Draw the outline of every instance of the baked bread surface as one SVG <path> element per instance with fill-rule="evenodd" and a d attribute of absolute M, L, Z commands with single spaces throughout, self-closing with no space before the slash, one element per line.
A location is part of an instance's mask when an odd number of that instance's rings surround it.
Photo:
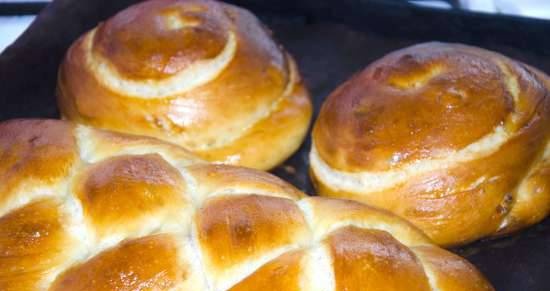
<path fill-rule="evenodd" d="M 70 48 L 60 68 L 57 91 L 59 108 L 63 118 L 87 125 L 119 132 L 151 136 L 180 145 L 207 160 L 264 169 L 272 168 L 288 157 L 299 147 L 308 129 L 312 109 L 308 93 L 304 86 L 294 60 L 283 48 L 274 42 L 268 30 L 247 10 L 220 2 L 208 0 L 150 0 L 127 8 L 82 36 Z"/>
<path fill-rule="evenodd" d="M 494 290 L 475 268 L 463 259 L 436 246 L 419 230 L 397 216 L 351 201 L 306 196 L 298 190 L 270 174 L 240 167 L 204 163 L 185 150 L 152 138 L 123 135 L 55 120 L 14 120 L 0 123 L 0 261 L 0 290 L 10 291 L 39 290 L 366 290 Z"/>
<path fill-rule="evenodd" d="M 409 220 L 422 229 L 437 243 L 445 245 L 457 245 L 484 237 L 509 233 L 542 220 L 550 210 L 550 114 L 549 79 L 544 73 L 499 54 L 478 48 L 458 44 L 426 43 L 399 50 L 384 57 L 369 66 L 336 89 L 326 100 L 314 127 L 312 149 L 310 154 L 311 174 L 320 195 L 353 199 L 389 210 Z"/>

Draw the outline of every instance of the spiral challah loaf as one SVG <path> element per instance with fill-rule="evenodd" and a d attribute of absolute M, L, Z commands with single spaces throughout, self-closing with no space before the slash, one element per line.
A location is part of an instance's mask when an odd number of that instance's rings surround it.
<path fill-rule="evenodd" d="M 300 145 L 307 131 L 311 115 L 311 103 L 293 58 L 272 40 L 270 34 L 250 11 L 212 0 L 151 0 L 129 7 L 84 35 L 73 44 L 60 68 L 58 83 L 58 103 L 62 116 L 66 119 L 87 125 L 127 133 L 151 136 L 183 146 L 206 160 L 264 169 L 272 168 L 292 154 Z"/>
<path fill-rule="evenodd" d="M 279 290 L 441 290 L 493 290 L 481 274 L 465 260 L 435 246 L 417 229 L 400 218 L 355 202 L 322 198 L 308 198 L 296 189 L 270 174 L 238 167 L 202 163 L 183 149 L 153 139 L 117 134 L 55 120 L 15 120 L 0 123 L 0 261 L 0 291 L 47 290 Z"/>
<path fill-rule="evenodd" d="M 508 233 L 537 222 L 544 218 L 550 210 L 550 102 L 548 77 L 535 69 L 495 53 L 481 49 L 457 44 L 429 43 L 407 48 L 390 54 L 370 66 L 334 91 L 325 102 L 314 128 L 312 149 L 310 154 L 311 174 L 321 195 L 354 199 L 389 210 L 409 220 L 424 231 L 437 243 L 445 245 L 456 245 L 487 236 Z"/>

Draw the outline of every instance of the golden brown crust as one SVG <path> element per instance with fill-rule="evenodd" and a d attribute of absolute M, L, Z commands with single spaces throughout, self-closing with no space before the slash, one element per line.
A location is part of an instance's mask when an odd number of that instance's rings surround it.
<path fill-rule="evenodd" d="M 29 204 L 11 212 L 0 218 L 0 290 L 12 291 L 19 290 L 34 290 L 43 289 L 44 283 L 44 274 L 51 272 L 66 260 L 74 247 L 74 242 L 64 229 L 61 221 L 62 216 L 59 210 L 59 201 L 51 199 L 44 199 Z"/>
<path fill-rule="evenodd" d="M 314 131 L 315 143 L 321 157 L 334 169 L 349 171 L 380 171 L 398 167 L 419 159 L 436 158 L 449 152 L 459 150 L 492 132 L 495 127 L 506 122 L 509 115 L 516 110 L 530 120 L 534 106 L 544 99 L 544 92 L 536 89 L 543 89 L 520 66 L 497 54 L 468 46 L 430 43 L 415 46 L 389 54 L 373 64 L 335 90 L 325 101 Z M 521 91 L 520 106 L 514 104 L 514 97 L 507 86 L 508 78 L 501 66 L 506 67 L 513 74 L 520 74 L 519 85 Z"/>
<path fill-rule="evenodd" d="M 178 282 L 186 279 L 186 269 L 178 264 L 177 243 L 168 235 L 156 235 L 123 242 L 118 246 L 103 253 L 82 264 L 73 267 L 59 276 L 49 290 L 72 290 L 76 291 L 95 290 L 119 290 L 123 291 L 142 290 L 169 290 L 177 286 Z"/>
<path fill-rule="evenodd" d="M 201 60 L 214 58 L 222 51 L 228 39 L 225 29 L 231 25 L 222 8 L 206 1 L 173 1 L 159 2 L 146 2 L 140 5 L 132 6 L 100 25 L 94 39 L 94 48 L 103 58 L 108 58 L 111 64 L 121 73 L 133 79 L 158 79 L 172 75 Z M 196 29 L 181 29 L 188 27 Z M 205 23 L 209 25 L 200 25 Z"/>
<path fill-rule="evenodd" d="M 85 169 L 80 180 L 76 184 L 75 193 L 83 208 L 83 212 L 85 217 L 93 227 L 97 236 L 101 237 L 118 232 L 122 229 L 128 233 L 134 233 L 143 228 L 143 221 L 154 217 L 161 220 L 171 220 L 177 218 L 187 210 L 190 202 L 186 200 L 182 194 L 186 191 L 183 179 L 178 171 L 156 154 L 121 156 L 104 160 Z"/>
<path fill-rule="evenodd" d="M 301 201 L 311 217 L 315 236 L 318 237 L 324 237 L 337 226 L 340 224 L 345 224 L 354 225 L 365 228 L 376 228 L 382 224 L 387 227 L 383 229 L 389 232 L 400 241 L 408 245 L 416 245 L 429 244 L 430 240 L 426 236 L 414 226 L 407 222 L 403 223 L 403 220 L 391 213 L 362 204 L 355 201 L 340 199 L 320 199 L 308 197 Z"/>
<path fill-rule="evenodd" d="M 40 181 L 43 187 L 47 189 L 53 195 L 59 195 L 58 190 L 51 186 L 56 184 L 69 174 L 76 161 L 77 155 L 74 138 L 70 134 L 73 126 L 67 123 L 63 123 L 47 120 L 30 120 L 11 120 L 0 124 L 0 204 L 9 204 L 11 200 L 17 200 L 19 195 L 19 191 L 24 190 L 29 181 Z M 0 213 L 3 211 L 0 205 Z"/>
<path fill-rule="evenodd" d="M 327 243 L 330 247 L 334 263 L 336 290 L 362 291 L 389 290 L 416 290 L 427 291 L 431 290 L 428 280 L 421 265 L 417 261 L 416 257 L 408 248 L 397 241 L 387 232 L 376 230 L 365 230 L 351 226 L 334 231 L 327 239 Z M 400 280 L 391 280 L 398 277 Z"/>
<path fill-rule="evenodd" d="M 454 44 L 428 43 L 411 47 L 392 53 L 371 65 L 335 91 L 326 101 L 314 128 L 311 174 L 320 195 L 353 199 L 393 211 L 417 225 L 439 244 L 450 245 L 461 244 L 487 236 L 513 231 L 542 219 L 550 210 L 544 202 L 550 200 L 550 192 L 545 190 L 544 174 L 549 160 L 542 158 L 547 150 L 550 133 L 550 102 L 547 76 L 522 64 L 495 53 L 477 48 Z"/>
<path fill-rule="evenodd" d="M 221 272 L 234 265 L 247 259 L 258 257 L 264 253 L 285 245 L 300 243 L 308 239 L 308 231 L 306 223 L 301 211 L 292 200 L 280 198 L 254 195 L 240 195 L 228 197 L 215 197 L 206 201 L 196 219 L 198 239 L 203 251 L 208 266 Z"/>
<path fill-rule="evenodd" d="M 494 290 L 486 281 L 481 279 L 479 271 L 472 265 L 463 259 L 445 250 L 431 246 L 414 247 L 414 252 L 424 265 L 426 270 L 430 275 L 435 284 L 437 290 L 462 291 L 477 291 Z"/>
<path fill-rule="evenodd" d="M 298 199 L 306 196 L 293 186 L 275 176 L 267 175 L 262 171 L 250 169 L 242 167 L 212 164 L 200 164 L 188 167 L 189 172 L 196 181 L 195 194 L 198 200 L 203 201 L 211 195 L 233 193 L 244 193 L 267 194 L 270 196 L 292 199 Z"/>
<path fill-rule="evenodd" d="M 298 251 L 286 253 L 266 264 L 252 274 L 241 282 L 229 289 L 231 291 L 253 291 L 257 290 L 274 291 L 287 291 L 301 290 L 300 285 L 301 261 L 304 255 L 304 251 Z"/>
<path fill-rule="evenodd" d="M 267 169 L 281 162 L 295 150 L 304 138 L 311 115 L 311 104 L 293 59 L 273 41 L 257 19 L 246 10 L 211 0 L 152 0 L 128 8 L 86 34 L 74 43 L 61 66 L 58 83 L 58 99 L 60 110 L 64 118 L 92 126 L 123 132 L 152 136 L 189 148 L 208 160 Z"/>
<path fill-rule="evenodd" d="M 516 190 L 517 194 L 513 207 L 499 229 L 499 234 L 504 234 L 512 232 L 536 223 L 543 220 L 550 212 L 550 156 L 541 157 L 541 160 L 533 166 Z M 545 153 L 550 153 L 548 145 Z"/>
<path fill-rule="evenodd" d="M 281 100 L 277 108 L 273 110 L 269 118 L 265 118 L 257 123 L 252 127 L 248 129 L 247 133 L 242 136 L 229 145 L 210 150 L 202 151 L 197 151 L 196 154 L 208 161 L 213 161 L 244 166 L 261 169 L 269 169 L 283 162 L 288 157 L 298 149 L 305 137 L 312 114 L 312 105 L 308 94 L 303 84 L 296 85 L 296 87 L 293 94 L 288 98 Z M 266 146 L 271 149 L 266 151 Z"/>
<path fill-rule="evenodd" d="M 17 140 L 16 131 L 33 133 L 36 140 L 65 145 L 63 152 L 71 153 L 71 169 L 55 176 L 45 175 L 24 176 L 28 171 L 0 171 L 0 181 L 8 175 L 26 186 L 17 190 L 16 199 L 0 200 L 0 290 L 231 290 L 339 290 L 365 287 L 375 291 L 390 286 L 398 288 L 409 285 L 425 288 L 438 273 L 438 263 L 445 261 L 442 272 L 452 271 L 450 275 L 440 274 L 440 282 L 452 290 L 461 286 L 488 285 L 483 277 L 460 259 L 444 253 L 440 262 L 436 254 L 430 253 L 416 261 L 415 255 L 419 247 L 434 247 L 423 233 L 409 223 L 394 215 L 356 202 L 307 196 L 281 180 L 264 172 L 233 166 L 205 164 L 184 150 L 152 138 L 123 135 L 57 121 L 19 121 L 0 123 L 0 157 L 21 149 L 21 143 L 14 142 L 8 146 L 7 138 Z M 26 166 L 46 167 L 49 156 Z M 470 281 L 462 283 L 454 279 L 460 277 Z M 15 197 L 8 190 L 5 197 Z M 52 157 L 60 156 L 55 150 Z"/>

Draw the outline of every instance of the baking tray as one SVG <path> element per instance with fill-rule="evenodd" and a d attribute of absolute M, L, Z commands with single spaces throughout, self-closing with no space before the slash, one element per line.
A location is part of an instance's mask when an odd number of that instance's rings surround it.
<path fill-rule="evenodd" d="M 323 100 L 337 85 L 374 60 L 393 50 L 419 42 L 434 40 L 466 43 L 494 50 L 550 72 L 550 22 L 512 17 L 468 13 L 457 10 L 433 10 L 377 1 L 357 0 L 332 1 L 328 0 L 281 0 L 275 1 L 243 0 L 239 1 L 229 1 L 254 11 L 273 31 L 275 36 L 296 58 L 306 83 L 312 93 L 316 114 Z M 57 68 L 67 48 L 81 34 L 109 16 L 137 1 L 125 0 L 57 0 L 43 10 L 29 29 L 10 47 L 0 55 L 0 120 L 19 117 L 58 117 L 54 96 Z M 513 236 L 477 242 L 453 251 L 467 258 L 482 271 L 499 291 L 550 291 L 550 218 L 543 222 Z M 315 193 L 307 176 L 309 137 L 299 151 L 273 172 L 310 194 Z"/>

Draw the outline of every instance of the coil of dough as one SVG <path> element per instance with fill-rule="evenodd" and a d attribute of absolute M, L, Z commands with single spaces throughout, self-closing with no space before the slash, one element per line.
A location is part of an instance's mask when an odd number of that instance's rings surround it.
<path fill-rule="evenodd" d="M 470 290 L 494 290 L 475 268 L 463 259 L 432 244 L 422 232 L 397 216 L 352 201 L 307 197 L 292 186 L 267 173 L 234 166 L 205 163 L 181 148 L 155 139 L 119 134 L 55 120 L 12 120 L 0 124 L 0 291 L 63 290 L 194 290 L 362 290 Z"/>
<path fill-rule="evenodd" d="M 63 118 L 78 123 L 119 132 L 156 137 L 185 147 L 206 160 L 263 169 L 269 169 L 282 162 L 298 148 L 307 132 L 312 112 L 311 102 L 293 58 L 280 46 L 274 42 L 268 30 L 248 11 L 238 7 L 210 0 L 151 0 L 129 7 L 82 36 L 71 46 L 60 68 L 58 80 L 58 105 Z"/>
<path fill-rule="evenodd" d="M 426 43 L 396 51 L 375 62 L 335 90 L 324 103 L 314 128 L 312 148 L 310 154 L 310 173 L 320 195 L 353 199 L 389 210 L 407 219 L 420 228 L 437 243 L 444 245 L 458 245 L 484 237 L 507 234 L 542 220 L 550 211 L 550 102 L 548 77 L 538 70 L 494 52 L 458 44 Z"/>

